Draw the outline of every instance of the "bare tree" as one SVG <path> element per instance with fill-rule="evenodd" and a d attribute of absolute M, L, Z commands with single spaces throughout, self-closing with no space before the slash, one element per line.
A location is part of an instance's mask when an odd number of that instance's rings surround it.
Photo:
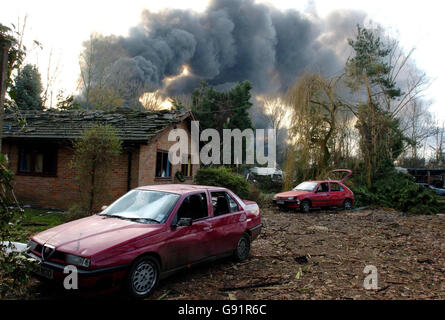
<path fill-rule="evenodd" d="M 93 84 L 93 73 L 95 61 L 95 50 L 94 41 L 95 34 L 90 34 L 89 42 L 84 43 L 85 50 L 81 54 L 79 60 L 80 69 L 80 73 L 79 86 L 83 89 L 87 108 L 89 108 L 90 104 L 90 92 L 92 88 Z"/>
<path fill-rule="evenodd" d="M 263 106 L 264 112 L 270 124 L 271 128 L 276 129 L 277 139 L 278 141 L 280 129 L 287 125 L 290 125 L 289 121 L 285 122 L 287 121 L 291 115 L 291 111 L 290 107 L 286 103 L 281 96 L 277 95 L 272 96 L 266 96 L 262 98 L 263 102 Z"/>
<path fill-rule="evenodd" d="M 434 129 L 434 144 L 429 146 L 433 150 L 433 154 L 432 161 L 429 162 L 431 162 L 433 166 L 442 166 L 444 163 L 444 143 L 445 127 L 445 123 L 440 124 L 442 125 L 437 125 Z"/>
<path fill-rule="evenodd" d="M 54 100 L 54 92 L 55 88 L 54 87 L 60 74 L 60 56 L 54 64 L 54 50 L 53 47 L 50 51 L 46 73 L 46 77 L 45 86 L 42 93 L 42 105 L 48 108 L 52 108 Z"/>
<path fill-rule="evenodd" d="M 191 110 L 192 108 L 193 102 L 192 95 L 190 94 L 179 94 L 170 98 L 171 101 L 174 106 L 180 106 L 186 109 L 187 110 Z"/>
<path fill-rule="evenodd" d="M 428 102 L 420 99 L 414 99 L 408 104 L 400 114 L 399 117 L 401 121 L 401 128 L 404 132 L 405 136 L 409 138 L 410 142 L 405 148 L 409 148 L 411 158 L 416 159 L 419 157 L 418 150 L 427 139 L 435 134 L 435 129 L 432 125 L 433 121 L 432 116 L 428 109 L 430 105 Z"/>
<path fill-rule="evenodd" d="M 154 91 L 156 92 L 146 92 L 141 96 L 140 101 L 144 109 L 154 111 L 162 109 L 161 105 L 165 102 L 166 98 L 161 95 L 158 91 Z"/>
<path fill-rule="evenodd" d="M 332 145 L 337 127 L 337 120 L 343 104 L 339 96 L 339 87 L 341 84 L 342 76 L 327 78 L 317 74 L 309 74 L 300 78 L 296 84 L 291 88 L 287 94 L 287 100 L 292 109 L 292 114 L 291 118 L 292 124 L 290 137 L 298 154 L 297 159 L 307 166 L 308 163 L 312 165 L 314 177 L 324 174 L 331 163 Z"/>
<path fill-rule="evenodd" d="M 96 92 L 106 92 L 105 87 L 111 87 L 108 82 L 109 78 L 108 69 L 113 63 L 121 57 L 126 56 L 126 51 L 119 45 L 116 37 L 112 36 L 103 36 L 95 33 L 91 33 L 89 40 L 83 43 L 84 48 L 79 57 L 80 75 L 78 83 L 78 87 L 83 91 L 83 94 L 87 108 L 93 107 L 91 104 L 91 90 L 95 87 L 99 88 Z M 119 90 L 113 86 L 113 91 L 119 94 Z M 124 81 L 128 81 L 127 77 Z M 119 83 L 122 87 L 123 83 Z"/>

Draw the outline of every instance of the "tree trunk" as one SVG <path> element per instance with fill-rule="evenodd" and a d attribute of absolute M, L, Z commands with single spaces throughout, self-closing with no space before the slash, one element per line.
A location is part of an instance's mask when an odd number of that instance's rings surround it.
<path fill-rule="evenodd" d="M 94 209 L 95 191 L 95 182 L 96 166 L 94 162 L 93 165 L 91 175 L 91 179 L 90 198 L 89 213 L 90 215 L 92 214 Z"/>
<path fill-rule="evenodd" d="M 368 77 L 369 76 L 365 75 L 365 80 L 368 96 L 368 103 L 370 116 L 371 138 L 371 148 L 367 150 L 369 152 L 368 156 L 367 175 L 367 184 L 369 188 L 371 185 L 371 178 L 376 161 L 375 160 L 376 148 L 377 146 L 375 126 L 375 110 L 372 98 L 371 90 Z"/>
<path fill-rule="evenodd" d="M 6 89 L 6 85 L 8 65 L 8 55 L 9 49 L 11 45 L 11 42 L 5 39 L 0 39 L 0 155 L 2 151 L 2 138 L 3 130 L 4 108 L 4 98 Z"/>

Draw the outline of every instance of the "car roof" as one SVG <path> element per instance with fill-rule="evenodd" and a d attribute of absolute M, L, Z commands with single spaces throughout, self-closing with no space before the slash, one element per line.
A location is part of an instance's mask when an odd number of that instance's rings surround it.
<path fill-rule="evenodd" d="M 142 186 L 135 189 L 142 190 L 160 191 L 181 194 L 187 193 L 195 191 L 204 191 L 209 189 L 214 190 L 226 190 L 226 189 L 222 187 L 208 186 L 195 185 L 183 184 L 164 184 L 160 185 L 152 185 Z"/>
<path fill-rule="evenodd" d="M 341 181 L 342 180 L 316 180 L 318 181 L 313 180 L 309 180 L 307 181 L 303 181 L 306 182 L 321 183 L 326 183 L 331 182 L 343 184 Z"/>

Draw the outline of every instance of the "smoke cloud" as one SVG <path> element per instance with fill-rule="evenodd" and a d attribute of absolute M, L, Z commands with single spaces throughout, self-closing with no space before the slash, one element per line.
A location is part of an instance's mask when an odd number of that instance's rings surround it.
<path fill-rule="evenodd" d="M 126 54 L 113 62 L 107 69 L 110 79 L 118 79 L 122 84 L 122 76 L 135 87 L 135 83 L 141 88 L 153 90 L 160 89 L 165 95 L 175 95 L 190 92 L 199 85 L 199 81 L 204 80 L 219 88 L 227 88 L 239 81 L 248 80 L 252 82 L 254 92 L 263 93 L 285 91 L 304 72 L 317 72 L 332 74 L 339 72 L 348 56 L 347 37 L 353 35 L 356 24 L 363 24 L 366 17 L 365 13 L 354 11 L 342 11 L 334 12 L 325 19 L 319 18 L 315 13 L 309 14 L 291 10 L 281 11 L 269 5 L 259 4 L 252 0 L 212 0 L 204 12 L 199 13 L 189 10 L 180 10 L 170 9 L 155 13 L 145 10 L 138 25 L 130 29 L 128 37 L 118 37 L 117 42 Z M 130 98 L 131 90 L 119 90 L 125 92 L 125 99 Z M 178 77 L 183 71 L 185 65 L 190 73 Z M 140 94 L 142 90 L 135 90 L 134 95 Z"/>

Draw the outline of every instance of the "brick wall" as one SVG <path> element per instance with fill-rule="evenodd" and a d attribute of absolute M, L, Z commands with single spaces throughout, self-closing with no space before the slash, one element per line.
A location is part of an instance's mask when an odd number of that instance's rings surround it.
<path fill-rule="evenodd" d="M 58 148 L 57 161 L 57 177 L 34 176 L 15 174 L 14 181 L 14 191 L 19 201 L 22 205 L 31 205 L 36 207 L 49 208 L 56 208 L 66 210 L 74 204 L 79 201 L 79 191 L 78 184 L 75 180 L 76 173 L 75 169 L 70 168 L 70 163 L 73 156 L 73 151 L 67 146 L 61 145 Z M 104 199 L 105 204 L 109 204 L 109 202 L 124 194 L 127 190 L 128 154 L 125 152 L 119 156 L 117 160 L 112 164 L 112 169 L 108 178 L 107 184 L 111 190 L 109 199 Z M 10 161 L 10 167 L 16 174 L 18 165 L 18 156 L 19 148 L 17 144 L 5 142 L 2 147 L 3 152 L 7 154 Z M 133 154 L 134 159 L 138 157 L 138 151 Z M 133 170 L 136 171 L 138 167 L 133 164 Z"/>
<path fill-rule="evenodd" d="M 169 132 L 173 129 L 172 125 L 160 134 L 147 145 L 141 146 L 139 157 L 139 176 L 138 178 L 140 186 L 146 185 L 170 183 L 181 183 L 174 177 L 176 172 L 181 170 L 181 165 L 172 165 L 172 171 L 171 178 L 155 178 L 156 162 L 156 156 L 157 150 L 161 150 L 168 151 L 171 146 L 177 142 L 172 141 L 168 141 Z M 185 183 L 191 184 L 193 181 L 193 177 L 199 168 L 199 164 L 195 164 L 192 169 L 192 177 L 186 177 Z M 190 133 L 185 123 L 177 124 L 177 128 L 186 130 L 189 134 L 189 140 L 190 138 Z"/>
<path fill-rule="evenodd" d="M 68 146 L 63 145 L 59 145 L 57 158 L 57 177 L 30 176 L 17 174 L 14 179 L 14 187 L 15 193 L 19 201 L 23 205 L 31 205 L 36 207 L 49 208 L 56 208 L 64 210 L 68 209 L 74 204 L 79 201 L 79 191 L 77 182 L 75 180 L 76 173 L 75 169 L 70 168 L 73 152 Z M 173 166 L 171 179 L 155 179 L 156 157 L 156 152 L 158 149 L 167 150 L 176 142 L 168 142 L 168 136 L 169 132 L 173 127 L 168 128 L 148 145 L 141 145 L 140 150 L 132 150 L 131 188 L 144 185 L 167 183 L 179 183 L 174 177 L 175 172 L 181 169 L 180 165 Z M 124 151 L 114 162 L 109 176 L 107 179 L 107 185 L 111 191 L 108 199 L 104 199 L 102 204 L 107 205 L 127 192 L 128 184 L 128 152 Z M 19 148 L 16 143 L 3 141 L 2 151 L 7 154 L 10 161 L 11 169 L 16 173 L 18 166 Z M 200 166 L 198 165 L 193 165 L 193 176 Z M 182 128 L 187 130 L 185 123 L 180 123 L 177 128 Z M 185 183 L 192 183 L 192 178 L 187 178 Z"/>

